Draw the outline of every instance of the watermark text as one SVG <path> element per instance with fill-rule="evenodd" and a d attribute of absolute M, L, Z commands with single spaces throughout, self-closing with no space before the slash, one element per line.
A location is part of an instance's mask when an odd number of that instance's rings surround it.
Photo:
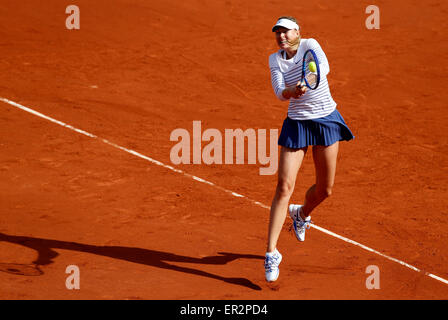
<path fill-rule="evenodd" d="M 272 175 L 276 173 L 278 165 L 278 129 L 269 129 L 269 156 L 267 153 L 267 129 L 247 129 L 243 131 L 242 129 L 225 129 L 223 134 L 217 129 L 211 128 L 207 129 L 202 132 L 202 125 L 201 121 L 193 121 L 192 130 L 192 136 L 188 130 L 182 128 L 178 128 L 172 131 L 169 140 L 178 142 L 171 148 L 170 155 L 170 159 L 173 164 L 199 164 L 203 163 L 208 165 L 215 164 L 244 164 L 247 156 L 247 164 L 254 164 L 258 163 L 267 167 L 260 167 L 259 171 L 260 175 Z M 201 142 L 208 142 L 203 146 Z M 247 154 L 245 151 L 247 146 Z"/>

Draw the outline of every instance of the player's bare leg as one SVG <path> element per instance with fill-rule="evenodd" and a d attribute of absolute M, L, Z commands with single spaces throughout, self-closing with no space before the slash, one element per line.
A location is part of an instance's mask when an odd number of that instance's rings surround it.
<path fill-rule="evenodd" d="M 288 206 L 288 203 L 293 192 L 296 180 L 297 174 L 307 150 L 307 148 L 299 149 L 291 149 L 281 146 L 278 174 L 278 182 L 274 198 L 272 202 L 270 213 L 270 218 L 267 249 L 267 252 L 272 252 L 275 250 L 280 233 L 285 220 Z"/>
<path fill-rule="evenodd" d="M 316 178 L 316 183 L 308 189 L 307 193 L 306 193 L 304 205 L 301 210 L 302 218 L 309 216 L 314 208 L 331 195 L 333 186 L 335 181 L 337 158 L 339 146 L 339 141 L 330 146 L 313 146 L 313 159 L 315 164 Z"/>

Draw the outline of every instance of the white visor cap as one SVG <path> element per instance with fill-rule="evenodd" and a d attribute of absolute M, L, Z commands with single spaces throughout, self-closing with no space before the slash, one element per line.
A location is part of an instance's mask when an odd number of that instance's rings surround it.
<path fill-rule="evenodd" d="M 300 29 L 298 24 L 291 20 L 284 18 L 278 20 L 272 29 L 272 32 L 274 32 L 277 27 L 283 27 L 289 29 L 294 29 L 298 30 Z"/>

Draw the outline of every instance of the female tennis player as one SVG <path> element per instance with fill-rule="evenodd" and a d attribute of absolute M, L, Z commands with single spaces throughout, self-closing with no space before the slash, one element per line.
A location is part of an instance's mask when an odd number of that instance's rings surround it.
<path fill-rule="evenodd" d="M 305 231 L 309 228 L 311 221 L 310 214 L 320 203 L 331 195 L 335 179 L 336 165 L 339 145 L 339 141 L 355 138 L 336 108 L 336 104 L 331 95 L 326 76 L 330 70 L 327 58 L 319 44 L 315 39 L 301 39 L 300 28 L 295 17 L 284 16 L 279 18 L 272 30 L 275 34 L 276 41 L 280 49 L 269 57 L 269 64 L 274 92 L 279 99 L 284 101 L 289 100 L 287 116 L 284 121 L 278 143 L 281 147 L 278 174 L 278 181 L 274 198 L 271 205 L 266 257 L 265 262 L 265 275 L 267 281 L 276 281 L 279 275 L 279 265 L 283 257 L 277 249 L 277 242 L 288 211 L 293 221 L 293 227 L 298 241 L 305 241 Z M 312 151 L 316 177 L 315 183 L 307 190 L 303 205 L 288 204 L 294 189 L 297 175 L 309 146 L 312 146 Z M 312 49 L 316 55 L 319 66 L 320 80 L 317 90 L 311 90 L 304 86 L 302 80 L 302 62 L 304 54 L 308 49 Z"/>

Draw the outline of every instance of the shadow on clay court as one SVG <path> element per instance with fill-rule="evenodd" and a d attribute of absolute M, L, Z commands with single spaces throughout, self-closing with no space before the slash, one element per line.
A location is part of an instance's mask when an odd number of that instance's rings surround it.
<path fill-rule="evenodd" d="M 23 275 L 41 275 L 43 273 L 39 267 L 53 263 L 52 259 L 56 258 L 59 254 L 52 249 L 59 249 L 70 250 L 89 253 L 127 261 L 155 267 L 207 277 L 223 281 L 227 283 L 243 286 L 255 290 L 260 290 L 262 288 L 245 278 L 230 278 L 221 276 L 192 268 L 177 266 L 167 262 L 174 262 L 213 265 L 223 265 L 228 263 L 237 259 L 255 259 L 264 260 L 264 256 L 245 254 L 238 254 L 222 252 L 218 252 L 219 255 L 200 258 L 189 257 L 161 251 L 129 247 L 115 246 L 99 246 L 63 241 L 45 239 L 22 236 L 13 236 L 0 233 L 0 241 L 4 241 L 21 245 L 37 251 L 39 257 L 30 265 L 23 265 L 22 271 L 18 264 L 0 264 L 0 271 Z M 34 270 L 34 272 L 27 274 L 28 270 Z"/>

